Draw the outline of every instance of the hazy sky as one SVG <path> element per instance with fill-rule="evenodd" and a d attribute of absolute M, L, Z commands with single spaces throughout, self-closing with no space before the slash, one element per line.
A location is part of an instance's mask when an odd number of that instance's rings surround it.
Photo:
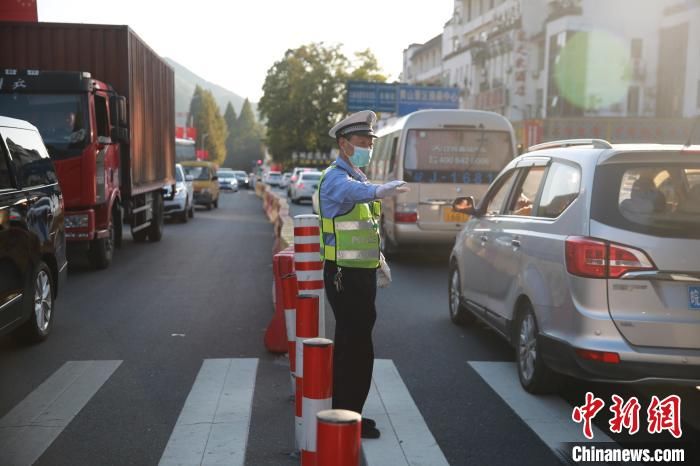
<path fill-rule="evenodd" d="M 239 1 L 192 0 L 188 1 L 142 0 L 38 0 L 39 21 L 75 22 L 107 24 L 127 24 L 162 56 L 170 57 L 206 79 L 254 101 L 259 100 L 267 70 L 289 49 L 311 42 L 343 43 L 346 55 L 369 47 L 375 54 L 385 73 L 396 80 L 402 68 L 402 52 L 410 43 L 426 41 L 440 33 L 444 24 L 451 17 L 454 0 L 261 0 Z"/>

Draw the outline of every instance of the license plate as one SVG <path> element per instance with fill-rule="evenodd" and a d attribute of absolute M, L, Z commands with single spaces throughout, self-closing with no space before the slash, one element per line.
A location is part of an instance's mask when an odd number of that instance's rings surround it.
<path fill-rule="evenodd" d="M 700 286 L 689 286 L 688 289 L 689 308 L 693 310 L 700 310 Z"/>
<path fill-rule="evenodd" d="M 445 222 L 458 223 L 463 223 L 469 221 L 469 215 L 457 212 L 456 212 L 450 207 L 444 207 L 443 210 L 443 218 Z"/>

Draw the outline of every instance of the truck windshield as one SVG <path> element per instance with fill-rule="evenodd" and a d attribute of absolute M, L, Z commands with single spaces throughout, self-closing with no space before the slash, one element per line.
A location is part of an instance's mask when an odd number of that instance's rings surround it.
<path fill-rule="evenodd" d="M 37 127 L 42 137 L 52 159 L 60 159 L 79 156 L 89 141 L 89 118 L 86 95 L 72 94 L 9 94 L 1 93 L 0 98 L 0 107 L 4 116 L 25 120 L 31 123 Z"/>

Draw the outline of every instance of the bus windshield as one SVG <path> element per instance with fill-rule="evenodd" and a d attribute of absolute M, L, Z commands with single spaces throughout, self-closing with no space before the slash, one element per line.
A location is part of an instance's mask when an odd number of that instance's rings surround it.
<path fill-rule="evenodd" d="M 196 160 L 196 149 L 194 140 L 182 139 L 177 138 L 175 147 L 176 149 L 176 162 L 192 161 Z"/>
<path fill-rule="evenodd" d="M 490 183 L 513 156 L 511 136 L 509 132 L 472 129 L 411 129 L 407 134 L 404 164 L 404 180 L 408 182 L 485 184 Z"/>
<path fill-rule="evenodd" d="M 1 93 L 0 98 L 0 108 L 4 116 L 25 120 L 37 127 L 52 159 L 60 159 L 79 156 L 89 141 L 89 121 L 86 95 L 72 94 L 11 94 Z"/>

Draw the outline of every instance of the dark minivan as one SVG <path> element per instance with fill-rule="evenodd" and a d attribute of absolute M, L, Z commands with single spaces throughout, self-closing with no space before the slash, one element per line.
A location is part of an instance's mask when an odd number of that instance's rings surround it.
<path fill-rule="evenodd" d="M 67 274 L 63 200 L 57 177 L 51 160 L 37 128 L 24 121 L 0 116 L 0 336 L 15 330 L 24 340 L 38 342 L 48 337 L 53 325 L 56 297 L 65 282 Z"/>

